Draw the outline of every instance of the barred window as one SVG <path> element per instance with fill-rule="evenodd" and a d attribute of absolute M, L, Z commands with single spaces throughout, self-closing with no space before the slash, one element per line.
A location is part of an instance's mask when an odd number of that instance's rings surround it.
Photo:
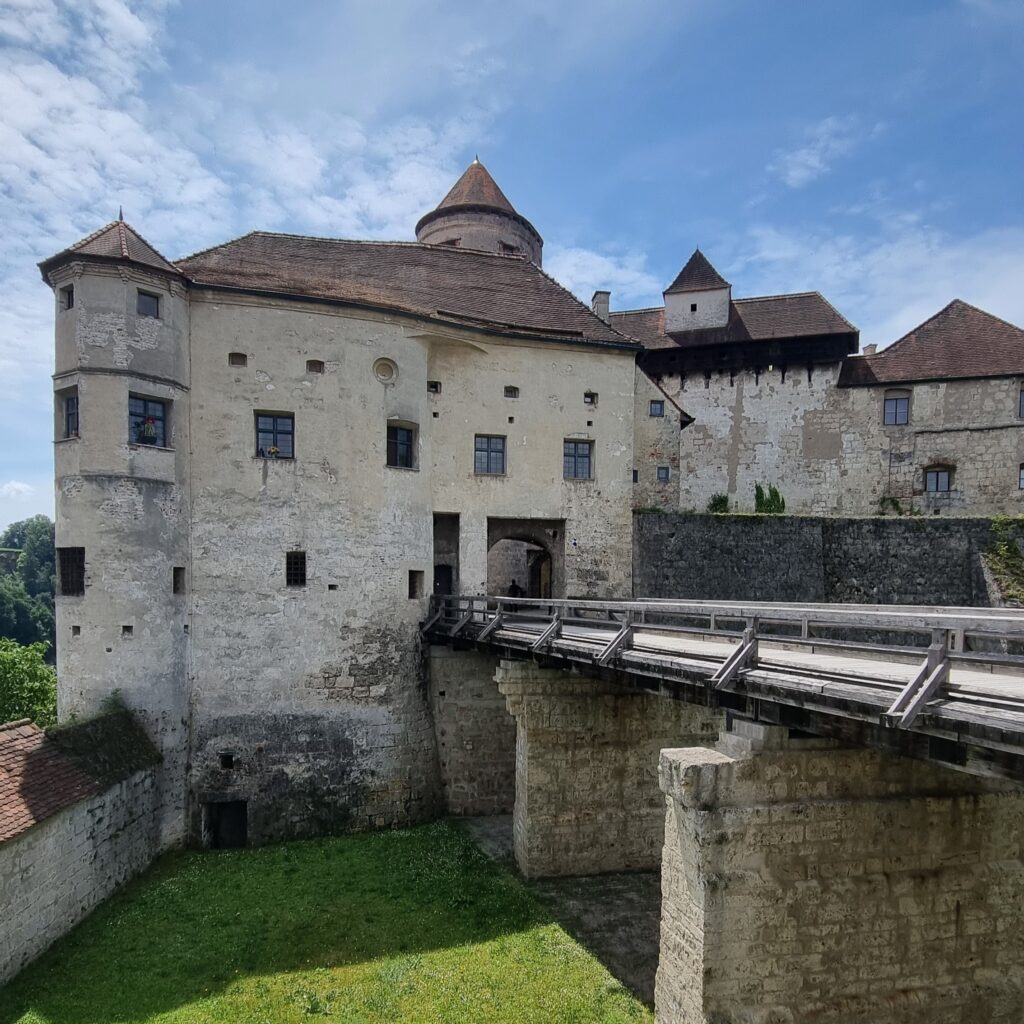
<path fill-rule="evenodd" d="M 57 560 L 59 593 L 63 596 L 78 596 L 84 594 L 85 556 L 85 547 L 59 547 L 57 551 Z"/>
<path fill-rule="evenodd" d="M 504 397 L 509 398 L 519 398 L 520 390 L 518 386 L 510 385 L 506 385 L 504 388 Z"/>
<path fill-rule="evenodd" d="M 307 580 L 306 551 L 288 551 L 286 555 L 286 586 L 291 587 L 305 587 Z"/>
<path fill-rule="evenodd" d="M 387 428 L 387 443 L 386 464 L 392 467 L 414 469 L 415 444 L 415 428 L 389 424 Z"/>
<path fill-rule="evenodd" d="M 129 443 L 167 448 L 167 402 L 136 396 L 129 396 Z"/>
<path fill-rule="evenodd" d="M 584 441 L 564 440 L 563 445 L 563 478 L 568 479 L 592 479 L 592 465 L 593 441 Z"/>
<path fill-rule="evenodd" d="M 294 457 L 294 414 L 262 413 L 257 412 L 255 416 L 256 438 L 256 457 L 272 459 L 290 459 Z"/>
<path fill-rule="evenodd" d="M 479 435 L 475 436 L 474 468 L 475 474 L 486 475 L 504 475 L 506 466 L 506 438 L 503 436 Z"/>

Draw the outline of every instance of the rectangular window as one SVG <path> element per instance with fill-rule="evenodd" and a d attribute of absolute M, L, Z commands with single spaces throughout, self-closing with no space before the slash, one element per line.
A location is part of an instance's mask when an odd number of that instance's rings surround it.
<path fill-rule="evenodd" d="M 288 551 L 286 555 L 286 586 L 291 587 L 305 587 L 307 580 L 306 551 Z"/>
<path fill-rule="evenodd" d="M 408 599 L 415 599 L 422 598 L 424 594 L 424 572 L 421 570 L 410 570 L 408 573 Z"/>
<path fill-rule="evenodd" d="M 634 469 L 632 471 L 632 483 L 638 483 L 638 470 Z"/>
<path fill-rule="evenodd" d="M 85 553 L 84 547 L 63 547 L 57 549 L 57 560 L 59 593 L 63 596 L 78 596 L 84 594 Z"/>
<path fill-rule="evenodd" d="M 509 398 L 518 398 L 520 393 L 518 386 L 506 385 L 504 388 L 504 397 Z"/>
<path fill-rule="evenodd" d="M 129 443 L 167 448 L 167 402 L 135 396 L 129 396 Z"/>
<path fill-rule="evenodd" d="M 391 467 L 406 468 L 414 468 L 415 437 L 415 429 L 394 425 L 388 425 L 387 430 L 387 445 L 386 464 Z"/>
<path fill-rule="evenodd" d="M 71 310 L 74 306 L 74 289 L 73 285 L 69 285 L 60 289 L 60 310 Z"/>
<path fill-rule="evenodd" d="M 441 381 L 435 380 L 427 380 L 427 392 L 433 394 L 440 394 L 442 390 L 442 385 Z"/>
<path fill-rule="evenodd" d="M 884 403 L 884 425 L 906 425 L 909 421 L 909 396 L 904 396 L 885 398 Z"/>
<path fill-rule="evenodd" d="M 670 479 L 670 467 L 666 466 L 659 466 L 657 469 L 657 480 L 660 482 L 668 482 Z"/>
<path fill-rule="evenodd" d="M 949 469 L 936 468 L 925 471 L 925 492 L 936 493 L 950 492 L 951 476 Z"/>
<path fill-rule="evenodd" d="M 664 417 L 664 400 L 651 400 L 649 407 L 649 415 L 652 417 Z"/>
<path fill-rule="evenodd" d="M 185 593 L 185 567 L 176 566 L 172 568 L 172 594 L 179 595 Z"/>
<path fill-rule="evenodd" d="M 63 400 L 64 438 L 74 438 L 79 436 L 79 404 L 77 392 L 65 396 Z"/>
<path fill-rule="evenodd" d="M 505 436 L 475 435 L 474 472 L 480 475 L 501 475 L 505 474 L 506 440 Z"/>
<path fill-rule="evenodd" d="M 1018 413 L 1020 418 L 1024 419 L 1024 388 L 1021 388 L 1019 395 L 1019 406 Z"/>
<path fill-rule="evenodd" d="M 1019 469 L 1019 488 L 1024 490 L 1024 463 L 1021 463 Z"/>
<path fill-rule="evenodd" d="M 595 406 L 598 404 L 598 393 L 591 391 L 584 391 L 584 402 L 586 405 Z"/>
<path fill-rule="evenodd" d="M 290 459 L 294 457 L 294 414 L 255 413 L 256 437 L 256 457 L 272 459 Z"/>
<path fill-rule="evenodd" d="M 247 366 L 247 354 L 240 352 L 231 352 L 228 356 L 228 366 L 243 367 Z"/>
<path fill-rule="evenodd" d="M 568 479 L 592 479 L 592 464 L 593 442 L 565 440 L 563 444 L 563 478 Z"/>
<path fill-rule="evenodd" d="M 137 315 L 158 318 L 159 318 L 160 297 L 153 293 L 145 292 L 141 290 L 137 292 Z"/>

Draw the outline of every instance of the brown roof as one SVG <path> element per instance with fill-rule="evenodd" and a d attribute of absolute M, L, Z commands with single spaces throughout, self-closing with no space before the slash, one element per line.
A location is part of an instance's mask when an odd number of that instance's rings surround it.
<path fill-rule="evenodd" d="M 857 329 L 848 321 L 818 291 L 784 295 L 732 300 L 729 321 L 724 328 L 710 328 L 665 334 L 663 308 L 611 313 L 611 323 L 616 329 L 641 342 L 645 349 L 690 348 L 710 345 L 777 340 L 857 333 Z"/>
<path fill-rule="evenodd" d="M 86 797 L 101 791 L 102 785 L 83 771 L 48 740 L 45 733 L 26 719 L 0 726 L 0 843 L 15 837 L 40 822 Z"/>
<path fill-rule="evenodd" d="M 474 206 L 490 206 L 508 213 L 516 213 L 514 208 L 483 164 L 477 158 L 473 161 L 444 198 L 438 205 L 437 210 L 469 205 Z"/>
<path fill-rule="evenodd" d="M 624 346 L 635 344 L 597 317 L 591 309 L 525 258 L 450 247 L 412 243 L 352 241 L 260 232 L 256 232 L 178 261 L 178 267 L 196 284 L 302 296 L 390 308 L 446 322 L 564 340 Z"/>
<path fill-rule="evenodd" d="M 127 223 L 119 219 L 108 224 L 92 234 L 39 264 L 45 280 L 48 270 L 76 256 L 89 256 L 120 261 L 125 260 L 177 275 L 179 271 Z"/>
<path fill-rule="evenodd" d="M 695 291 L 715 289 L 729 287 L 729 283 L 721 276 L 698 248 L 694 252 L 670 286 L 666 289 L 666 293 Z"/>
<path fill-rule="evenodd" d="M 949 379 L 1024 375 L 1024 330 L 957 298 L 930 318 L 881 352 L 853 357 L 845 363 L 838 382 L 840 386 L 868 386 L 874 384 Z"/>

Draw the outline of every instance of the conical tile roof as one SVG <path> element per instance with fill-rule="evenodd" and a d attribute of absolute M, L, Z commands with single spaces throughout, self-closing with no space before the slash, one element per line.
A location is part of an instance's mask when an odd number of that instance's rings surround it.
<path fill-rule="evenodd" d="M 121 218 L 110 223 L 39 264 L 44 277 L 49 269 L 75 255 L 99 257 L 103 259 L 124 260 L 154 268 L 167 273 L 180 274 L 179 270 L 167 260 L 130 225 Z"/>

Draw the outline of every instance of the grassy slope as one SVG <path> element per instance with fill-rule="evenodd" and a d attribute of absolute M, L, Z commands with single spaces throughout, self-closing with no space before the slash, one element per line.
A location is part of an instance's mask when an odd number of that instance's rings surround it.
<path fill-rule="evenodd" d="M 650 1022 L 651 1014 L 551 920 L 514 876 L 484 858 L 459 830 L 441 824 L 411 830 L 350 836 L 250 850 L 170 855 L 106 904 L 0 993 L 0 1023 L 96 1024 L 145 1021 L 273 1024 L 335 1020 L 353 1024 L 376 1022 Z"/>

